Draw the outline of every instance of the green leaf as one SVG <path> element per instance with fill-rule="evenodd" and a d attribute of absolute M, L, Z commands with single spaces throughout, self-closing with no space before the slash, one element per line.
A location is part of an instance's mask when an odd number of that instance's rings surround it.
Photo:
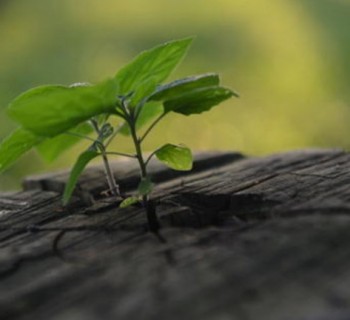
<path fill-rule="evenodd" d="M 154 80 L 155 79 L 150 79 L 145 82 L 141 83 L 136 89 L 131 99 L 129 104 L 132 108 L 135 107 L 149 96 L 155 91 L 157 84 Z"/>
<path fill-rule="evenodd" d="M 180 96 L 187 92 L 200 88 L 219 85 L 220 80 L 218 75 L 214 73 L 210 73 L 202 75 L 188 77 L 174 81 L 165 85 L 160 86 L 156 91 L 148 100 L 162 101 L 167 100 L 171 100 Z"/>
<path fill-rule="evenodd" d="M 158 116 L 159 116 L 164 113 L 164 111 L 163 107 L 160 103 L 156 102 L 150 102 L 145 104 L 142 108 L 136 123 L 136 129 L 138 130 L 142 127 L 147 123 Z M 126 122 L 121 129 L 120 133 L 124 135 L 130 135 L 129 125 Z"/>
<path fill-rule="evenodd" d="M 94 129 L 87 123 L 83 123 L 74 128 L 68 131 L 73 134 L 71 136 L 68 132 L 59 135 L 52 138 L 47 139 L 41 143 L 36 147 L 40 154 L 46 161 L 51 162 L 57 159 L 61 154 L 74 145 L 82 140 L 82 138 L 74 135 L 75 134 L 83 135 L 84 136 L 88 136 Z"/>
<path fill-rule="evenodd" d="M 72 128 L 94 116 L 105 113 L 113 112 L 116 101 L 116 85 L 114 80 L 108 80 L 93 86 L 80 86 L 75 85 L 70 87 L 60 86 L 43 86 L 32 89 L 20 95 L 9 105 L 8 112 L 11 117 L 22 125 L 25 129 L 29 130 L 38 135 L 48 137 L 52 137 Z"/>
<path fill-rule="evenodd" d="M 2 172 L 10 166 L 22 155 L 36 145 L 42 142 L 45 138 L 39 137 L 28 131 L 22 128 L 18 128 L 4 139 L 0 144 L 0 172 Z"/>
<path fill-rule="evenodd" d="M 182 114 L 187 115 L 194 114 L 198 114 L 209 110 L 216 105 L 234 96 L 238 96 L 237 94 L 229 89 L 222 87 L 216 86 L 212 86 L 214 87 L 209 87 L 197 89 L 186 93 L 173 100 L 169 100 L 164 102 L 164 112 L 166 113 L 171 111 Z"/>
<path fill-rule="evenodd" d="M 147 195 L 151 193 L 153 189 L 154 185 L 149 177 L 145 177 L 147 178 L 142 178 L 138 186 L 138 193 L 141 195 Z"/>
<path fill-rule="evenodd" d="M 71 171 L 69 179 L 65 187 L 64 193 L 63 196 L 63 204 L 66 205 L 71 197 L 79 177 L 89 162 L 93 159 L 99 155 L 99 153 L 95 151 L 89 150 L 87 150 L 80 155 L 73 167 Z"/>
<path fill-rule="evenodd" d="M 192 169 L 193 160 L 191 151 L 187 146 L 181 145 L 166 144 L 155 152 L 156 157 L 163 163 L 169 167 L 176 170 L 183 171 L 188 171 Z"/>
<path fill-rule="evenodd" d="M 133 197 L 129 197 L 125 199 L 120 203 L 119 207 L 121 208 L 125 208 L 130 206 L 140 201 L 139 197 L 131 196 Z"/>
<path fill-rule="evenodd" d="M 125 96 L 136 89 L 140 84 L 145 82 L 152 78 L 156 83 L 160 83 L 166 79 L 181 60 L 186 53 L 188 48 L 192 41 L 192 38 L 186 38 L 165 43 L 143 52 L 136 57 L 133 61 L 121 69 L 117 74 L 115 78 L 118 85 L 119 95 Z"/>

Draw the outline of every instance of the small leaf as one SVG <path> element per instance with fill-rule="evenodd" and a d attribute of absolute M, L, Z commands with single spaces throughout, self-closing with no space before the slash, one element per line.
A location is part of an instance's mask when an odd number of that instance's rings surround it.
<path fill-rule="evenodd" d="M 117 74 L 115 78 L 117 82 L 119 90 L 118 94 L 124 96 L 133 91 L 142 83 L 144 83 L 152 78 L 156 83 L 160 83 L 166 79 L 181 60 L 186 53 L 188 48 L 192 41 L 192 38 L 186 38 L 165 43 L 143 52 L 136 57 L 133 61 L 121 69 Z"/>
<path fill-rule="evenodd" d="M 83 123 L 74 128 L 68 131 L 69 132 L 58 135 L 52 138 L 47 139 L 41 143 L 36 147 L 40 154 L 46 161 L 51 162 L 57 159 L 62 153 L 66 151 L 74 145 L 82 140 L 82 138 L 74 135 L 75 134 L 86 136 L 90 134 L 94 129 L 87 123 Z"/>
<path fill-rule="evenodd" d="M 163 163 L 169 167 L 176 170 L 183 171 L 188 171 L 192 169 L 193 160 L 191 151 L 187 146 L 181 145 L 166 144 L 155 152 L 156 157 Z"/>
<path fill-rule="evenodd" d="M 9 105 L 8 112 L 11 117 L 22 125 L 25 129 L 29 130 L 38 135 L 48 137 L 52 137 L 70 129 L 94 116 L 114 111 L 116 100 L 116 85 L 114 80 L 108 80 L 93 86 L 75 86 L 71 87 L 61 86 L 43 86 L 32 89 L 20 95 Z"/>
<path fill-rule="evenodd" d="M 223 87 L 215 86 L 213 87 L 209 87 L 197 89 L 186 93 L 173 100 L 169 100 L 164 102 L 164 109 L 165 113 L 172 111 L 178 113 L 186 115 L 194 114 L 198 114 L 209 110 L 216 105 L 234 96 L 238 96 L 237 94 L 229 89 Z"/>
<path fill-rule="evenodd" d="M 140 201 L 139 197 L 131 196 L 133 197 L 129 197 L 125 199 L 120 203 L 119 207 L 121 208 L 125 208 L 130 206 Z"/>
<path fill-rule="evenodd" d="M 151 193 L 153 189 L 154 185 L 149 177 L 145 178 L 142 178 L 138 186 L 138 193 L 141 195 L 147 195 Z"/>
<path fill-rule="evenodd" d="M 0 143 L 0 172 L 4 171 L 10 166 L 21 156 L 28 151 L 33 147 L 42 142 L 45 138 L 39 137 L 28 131 L 22 128 L 18 128 L 14 131 Z"/>
<path fill-rule="evenodd" d="M 89 150 L 87 150 L 80 155 L 73 167 L 70 173 L 70 176 L 65 188 L 63 196 L 63 204 L 66 205 L 71 197 L 72 194 L 79 177 L 89 162 L 93 159 L 99 155 L 99 153 L 95 151 Z"/>
<path fill-rule="evenodd" d="M 156 102 L 150 102 L 145 104 L 142 108 L 136 123 L 136 129 L 138 130 L 142 127 L 147 123 L 158 116 L 160 116 L 164 111 L 163 107 L 160 103 Z M 121 127 L 120 133 L 124 135 L 130 135 L 130 133 L 129 126 L 125 123 L 122 128 Z"/>
<path fill-rule="evenodd" d="M 219 85 L 219 76 L 214 73 L 209 73 L 203 75 L 188 77 L 174 81 L 165 85 L 159 86 L 156 91 L 149 99 L 150 100 L 160 101 L 167 100 L 171 100 L 186 93 L 195 89 L 206 87 Z"/>

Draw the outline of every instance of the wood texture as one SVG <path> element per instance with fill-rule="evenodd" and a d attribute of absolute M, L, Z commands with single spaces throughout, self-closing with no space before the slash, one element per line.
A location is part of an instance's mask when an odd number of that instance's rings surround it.
<path fill-rule="evenodd" d="M 25 191 L 0 195 L 0 319 L 75 319 L 264 319 L 268 320 L 281 319 L 350 319 L 350 155 L 340 150 L 305 150 L 262 157 L 244 157 L 237 153 L 210 153 L 198 155 L 193 173 L 184 173 L 171 171 L 156 163 L 152 163 L 151 172 L 157 184 L 154 195 L 167 244 L 162 244 L 145 230 L 146 220 L 141 207 L 119 209 L 117 203 L 100 195 L 106 188 L 102 167 L 89 168 L 82 177 L 71 204 L 65 208 L 61 207 L 60 194 L 68 175 L 63 172 L 28 178 L 24 183 Z M 130 162 L 115 162 L 113 170 L 123 190 L 130 194 L 136 189 L 138 178 L 135 165 Z"/>

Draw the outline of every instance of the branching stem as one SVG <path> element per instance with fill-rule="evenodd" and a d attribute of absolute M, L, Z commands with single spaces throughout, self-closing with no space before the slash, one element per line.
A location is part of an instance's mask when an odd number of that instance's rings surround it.
<path fill-rule="evenodd" d="M 151 131 L 157 124 L 166 114 L 167 113 L 164 113 L 157 118 L 155 120 L 145 132 L 143 135 L 140 139 L 140 142 L 141 144 L 148 135 Z"/>
<path fill-rule="evenodd" d="M 141 145 L 142 140 L 137 137 L 136 130 L 136 125 L 135 120 L 131 118 L 128 122 L 130 129 L 131 135 L 135 148 L 136 152 L 136 156 L 140 167 L 141 175 L 141 179 L 145 179 L 147 176 L 147 162 L 145 162 L 143 157 Z M 148 195 L 142 195 L 142 201 L 143 205 L 146 211 L 148 223 L 151 232 L 155 233 L 156 235 L 159 234 L 160 225 L 159 224 L 154 203 L 150 200 Z"/>
<path fill-rule="evenodd" d="M 115 128 L 113 133 L 109 138 L 105 144 L 106 149 L 112 141 L 113 141 L 116 136 L 120 131 L 123 126 L 123 123 L 120 124 Z"/>
<path fill-rule="evenodd" d="M 118 152 L 112 152 L 106 151 L 105 154 L 108 155 L 116 155 L 126 157 L 133 158 L 137 158 L 137 156 L 133 154 L 130 154 Z"/>
<path fill-rule="evenodd" d="M 64 133 L 71 136 L 73 136 L 83 139 L 95 142 L 95 140 L 94 139 L 89 137 L 82 134 L 77 133 L 68 131 Z"/>
<path fill-rule="evenodd" d="M 159 149 L 160 148 L 157 149 L 151 153 L 148 157 L 145 162 L 146 167 L 153 156 L 154 156 Z"/>

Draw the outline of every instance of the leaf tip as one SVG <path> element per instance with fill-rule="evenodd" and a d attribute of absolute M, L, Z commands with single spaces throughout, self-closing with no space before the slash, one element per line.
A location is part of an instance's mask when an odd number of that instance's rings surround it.
<path fill-rule="evenodd" d="M 125 199 L 120 203 L 119 207 L 122 208 L 126 208 L 140 201 L 138 197 L 132 196 L 130 197 L 129 197 Z"/>

